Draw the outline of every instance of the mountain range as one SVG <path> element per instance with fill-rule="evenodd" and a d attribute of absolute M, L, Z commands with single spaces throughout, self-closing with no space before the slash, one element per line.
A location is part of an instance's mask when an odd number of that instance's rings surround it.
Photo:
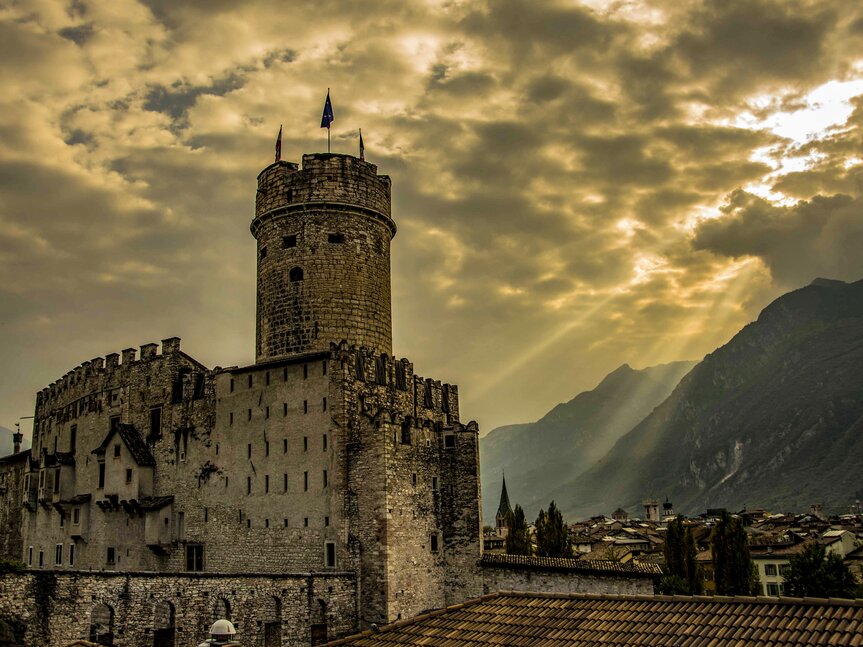
<path fill-rule="evenodd" d="M 498 428 L 481 441 L 485 520 L 493 519 L 500 490 L 498 472 L 506 470 L 510 498 L 524 506 L 529 519 L 553 498 L 569 519 L 610 512 L 620 506 L 639 515 L 643 498 L 670 498 L 678 512 L 695 514 L 709 507 L 763 507 L 778 511 L 807 509 L 810 503 L 822 503 L 828 511 L 844 512 L 863 484 L 863 281 L 849 283 L 816 278 L 812 284 L 779 297 L 730 340 L 693 367 L 685 363 L 634 371 L 633 381 L 643 380 L 657 369 L 665 369 L 669 392 L 650 391 L 659 398 L 638 416 L 637 406 L 623 409 L 632 399 L 630 388 L 618 389 L 604 407 L 588 411 L 576 408 L 576 402 L 592 400 L 632 369 L 620 367 L 595 389 L 557 407 L 537 423 Z M 573 413 L 550 434 L 544 421 L 563 408 Z M 629 420 L 623 410 L 638 418 L 626 430 Z M 679 375 L 668 367 L 679 367 Z"/>

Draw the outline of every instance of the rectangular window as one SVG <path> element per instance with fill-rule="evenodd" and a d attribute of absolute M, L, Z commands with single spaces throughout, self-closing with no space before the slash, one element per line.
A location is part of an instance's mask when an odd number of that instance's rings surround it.
<path fill-rule="evenodd" d="M 269 419 L 270 415 L 270 410 L 269 406 L 266 406 L 265 409 L 265 419 Z"/>
<path fill-rule="evenodd" d="M 288 370 L 286 366 L 283 370 L 283 381 L 287 382 L 288 380 Z"/>
<path fill-rule="evenodd" d="M 308 412 L 308 401 L 306 400 L 304 400 L 303 405 L 304 410 L 304 414 L 307 414 Z"/>
<path fill-rule="evenodd" d="M 303 366 L 303 379 L 307 379 L 308 377 L 308 366 L 309 365 L 305 364 Z"/>
<path fill-rule="evenodd" d="M 415 487 L 417 484 L 417 475 L 416 473 L 412 473 L 412 485 Z"/>
<path fill-rule="evenodd" d="M 249 518 L 247 518 L 247 528 L 251 528 L 251 519 Z"/>
<path fill-rule="evenodd" d="M 283 403 L 283 416 L 287 416 L 288 412 L 288 407 L 287 403 Z"/>
<path fill-rule="evenodd" d="M 284 527 L 287 528 L 288 526 L 288 519 L 286 518 L 283 519 Z"/>
<path fill-rule="evenodd" d="M 285 437 L 285 439 L 283 439 L 283 453 L 286 454 L 287 454 L 288 450 L 288 441 Z"/>
<path fill-rule="evenodd" d="M 106 560 L 106 564 L 115 564 L 115 547 L 107 547 Z"/>
<path fill-rule="evenodd" d="M 325 359 L 322 363 L 322 373 L 323 375 L 327 375 L 327 371 L 328 369 L 326 360 Z"/>
<path fill-rule="evenodd" d="M 63 555 L 63 544 L 55 544 L 55 565 L 62 565 Z"/>
<path fill-rule="evenodd" d="M 304 517 L 304 527 L 308 527 L 309 525 L 309 521 L 308 517 Z"/>
<path fill-rule="evenodd" d="M 445 448 L 455 448 L 455 434 L 448 434 L 444 436 L 444 444 Z"/>
<path fill-rule="evenodd" d="M 34 551 L 33 546 L 29 546 L 28 549 L 28 565 L 31 566 L 33 565 L 33 555 Z"/>
<path fill-rule="evenodd" d="M 269 528 L 269 519 L 265 519 L 265 528 Z"/>
<path fill-rule="evenodd" d="M 283 477 L 283 491 L 286 492 L 288 491 L 288 474 L 284 472 Z"/>
<path fill-rule="evenodd" d="M 260 258 L 262 259 L 266 257 L 267 253 L 267 248 L 266 246 L 262 246 L 260 249 Z"/>
<path fill-rule="evenodd" d="M 265 493 L 268 493 L 269 491 L 269 475 L 265 475 Z"/>
<path fill-rule="evenodd" d="M 304 474 L 304 491 L 308 491 L 308 471 L 305 471 Z"/>
<path fill-rule="evenodd" d="M 265 441 L 265 456 L 269 456 L 269 441 Z"/>
<path fill-rule="evenodd" d="M 203 510 L 204 518 L 204 522 L 207 523 L 208 521 L 208 508 L 206 507 L 205 506 Z"/>
<path fill-rule="evenodd" d="M 767 595 L 770 596 L 775 596 L 773 597 L 779 596 L 779 585 L 775 583 L 767 583 Z"/>
<path fill-rule="evenodd" d="M 304 436 L 303 441 L 303 451 L 306 452 L 308 451 L 308 437 L 306 436 Z"/>
<path fill-rule="evenodd" d="M 329 527 L 330 523 L 330 518 L 329 516 L 325 516 L 325 527 Z"/>
<path fill-rule="evenodd" d="M 265 376 L 265 382 L 268 387 L 270 384 L 270 372 L 268 371 L 266 371 Z"/>
<path fill-rule="evenodd" d="M 251 388 L 252 388 L 253 384 L 253 374 L 249 374 L 248 377 L 248 387 Z"/>
<path fill-rule="evenodd" d="M 335 542 L 327 541 L 325 544 L 325 566 L 328 568 L 334 568 L 336 564 L 335 551 Z"/>
<path fill-rule="evenodd" d="M 65 514 L 60 514 L 59 517 L 59 524 L 60 528 L 63 528 L 65 525 Z"/>
<path fill-rule="evenodd" d="M 119 428 L 120 420 L 120 416 L 112 416 L 109 420 L 109 427 L 110 431 L 115 431 Z M 116 392 L 113 396 L 113 400 L 116 401 L 117 397 Z"/>
<path fill-rule="evenodd" d="M 234 414 L 235 413 L 231 412 L 229 414 L 229 424 L 232 425 L 233 425 L 234 421 Z"/>
<path fill-rule="evenodd" d="M 251 477 L 247 477 L 247 494 L 251 494 L 252 486 L 252 479 Z"/>
<path fill-rule="evenodd" d="M 328 436 L 327 434 L 323 434 L 323 450 L 326 451 L 328 447 Z"/>
<path fill-rule="evenodd" d="M 434 533 L 430 535 L 430 548 L 431 552 L 438 552 L 439 548 L 438 543 L 438 534 Z"/>
<path fill-rule="evenodd" d="M 68 563 L 70 567 L 74 566 L 75 560 L 75 544 L 69 544 L 68 549 Z"/>
<path fill-rule="evenodd" d="M 121 445 L 119 444 L 115 444 L 113 454 L 114 458 L 119 458 L 121 455 Z"/>
<path fill-rule="evenodd" d="M 787 577 L 790 570 L 790 564 L 781 564 L 783 565 L 779 565 L 779 573 L 783 578 Z"/>
<path fill-rule="evenodd" d="M 60 486 L 60 476 L 61 476 L 59 467 L 54 472 L 54 492 L 59 494 Z"/>
<path fill-rule="evenodd" d="M 328 487 L 328 474 L 327 470 L 323 470 L 322 479 L 323 487 L 326 488 Z"/>
<path fill-rule="evenodd" d="M 252 411 L 253 410 L 249 409 L 247 411 L 247 420 L 250 421 L 252 420 Z"/>
<path fill-rule="evenodd" d="M 328 242 L 332 244 L 340 244 L 344 243 L 344 235 L 339 233 L 329 233 L 328 236 Z"/>
<path fill-rule="evenodd" d="M 323 399 L 322 408 L 325 413 L 327 410 L 327 399 L 325 396 Z"/>
<path fill-rule="evenodd" d="M 39 567 L 43 567 L 44 565 L 44 551 L 40 549 L 39 552 L 38 563 Z"/>
<path fill-rule="evenodd" d="M 199 544 L 197 545 L 186 545 L 186 570 L 198 572 L 203 571 L 204 567 L 204 546 Z"/>
<path fill-rule="evenodd" d="M 158 408 L 154 408 L 150 410 L 150 436 L 157 437 L 161 435 L 161 415 L 162 411 L 160 407 Z"/>
<path fill-rule="evenodd" d="M 247 455 L 248 459 L 251 459 L 252 455 L 252 445 L 250 442 L 247 446 Z"/>
<path fill-rule="evenodd" d="M 438 488 L 438 477 L 432 477 L 432 490 L 433 492 L 437 492 Z"/>
<path fill-rule="evenodd" d="M 233 393 L 235 388 L 235 383 L 234 378 L 231 378 L 230 381 L 230 392 Z"/>
<path fill-rule="evenodd" d="M 776 576 L 777 574 L 777 568 L 775 564 L 765 564 L 765 575 L 770 576 Z"/>
<path fill-rule="evenodd" d="M 80 508 L 77 507 L 73 509 L 73 525 L 79 525 L 80 523 Z"/>
<path fill-rule="evenodd" d="M 105 486 L 105 463 L 99 463 L 98 471 L 98 489 L 103 489 Z"/>
<path fill-rule="evenodd" d="M 132 481 L 133 470 L 131 468 L 127 468 L 126 471 L 126 483 L 131 483 Z"/>
<path fill-rule="evenodd" d="M 282 240 L 282 244 L 284 249 L 296 247 L 297 243 L 297 235 L 288 235 L 287 236 L 283 236 Z"/>
<path fill-rule="evenodd" d="M 215 446 L 215 453 L 218 457 L 219 453 L 219 443 L 216 443 Z"/>
<path fill-rule="evenodd" d="M 72 425 L 70 429 L 70 451 L 73 455 L 76 451 L 77 431 L 77 425 Z"/>

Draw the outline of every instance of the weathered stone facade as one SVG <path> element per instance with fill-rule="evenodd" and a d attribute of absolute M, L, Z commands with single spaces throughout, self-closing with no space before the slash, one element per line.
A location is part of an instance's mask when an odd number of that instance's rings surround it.
<path fill-rule="evenodd" d="M 92 573 L 80 571 L 63 572 L 54 570 L 0 577 L 3 604 L 0 608 L 0 619 L 24 623 L 26 645 L 64 644 L 79 638 L 134 647 L 150 647 L 156 644 L 174 644 L 194 647 L 206 636 L 210 625 L 215 619 L 226 616 L 232 620 L 244 645 L 277 644 L 287 646 L 310 645 L 313 630 L 317 642 L 350 632 L 356 628 L 356 581 L 353 573 L 307 573 L 231 576 L 212 574 Z"/>
<path fill-rule="evenodd" d="M 328 633 L 392 621 L 482 592 L 476 564 L 481 552 L 481 532 L 477 425 L 460 423 L 457 387 L 415 375 L 411 362 L 391 356 L 389 245 L 396 228 L 390 216 L 390 182 L 373 165 L 345 155 L 305 155 L 302 168 L 282 161 L 266 168 L 259 177 L 256 211 L 251 229 L 258 242 L 258 329 L 255 365 L 209 369 L 181 351 L 177 337 L 112 355 L 88 361 L 36 395 L 32 462 L 19 470 L 21 483 L 14 487 L 24 508 L 20 555 L 30 567 L 58 574 L 88 570 L 122 574 L 148 572 L 153 587 L 173 586 L 180 574 L 199 573 L 244 583 L 268 573 L 285 579 L 311 572 L 350 578 L 353 609 L 349 624 Z M 187 599 L 171 602 L 178 613 Z M 106 574 L 93 582 L 117 582 Z M 132 644 L 118 633 L 116 644 Z M 129 582 L 150 581 L 136 574 Z M 73 635 L 85 637 L 76 624 Z M 296 634 L 310 631 L 307 622 Z"/>
<path fill-rule="evenodd" d="M 0 556 L 10 557 L 16 559 L 21 559 L 23 553 L 22 534 L 21 524 L 22 520 L 21 495 L 23 488 L 23 476 L 27 470 L 31 455 L 30 450 L 25 450 L 0 458 Z"/>

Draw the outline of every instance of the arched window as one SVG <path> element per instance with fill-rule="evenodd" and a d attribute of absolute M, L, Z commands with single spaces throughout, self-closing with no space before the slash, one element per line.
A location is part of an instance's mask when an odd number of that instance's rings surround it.
<path fill-rule="evenodd" d="M 224 598 L 219 598 L 215 600 L 213 611 L 213 620 L 225 619 L 230 620 L 231 618 L 231 610 L 230 603 Z"/>
<path fill-rule="evenodd" d="M 303 269 L 299 267 L 295 267 L 290 270 L 289 275 L 289 279 L 291 282 L 295 282 L 304 281 Z"/>

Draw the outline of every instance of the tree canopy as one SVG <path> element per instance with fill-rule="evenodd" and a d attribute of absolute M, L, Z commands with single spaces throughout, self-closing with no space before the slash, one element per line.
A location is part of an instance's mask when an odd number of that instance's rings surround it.
<path fill-rule="evenodd" d="M 791 557 L 788 571 L 785 577 L 785 594 L 794 597 L 814 597 L 827 598 L 831 597 L 854 598 L 857 592 L 857 585 L 852 574 L 839 555 L 827 554 L 824 546 L 816 543 L 811 543 L 800 553 Z"/>
<path fill-rule="evenodd" d="M 572 557 L 571 541 L 568 529 L 559 510 L 552 500 L 547 511 L 541 509 L 536 521 L 537 555 L 551 557 Z"/>
<path fill-rule="evenodd" d="M 515 509 L 507 514 L 508 533 L 505 540 L 505 550 L 507 554 L 520 555 L 532 555 L 532 548 L 529 530 L 525 518 L 524 512 L 520 505 L 516 504 Z"/>

